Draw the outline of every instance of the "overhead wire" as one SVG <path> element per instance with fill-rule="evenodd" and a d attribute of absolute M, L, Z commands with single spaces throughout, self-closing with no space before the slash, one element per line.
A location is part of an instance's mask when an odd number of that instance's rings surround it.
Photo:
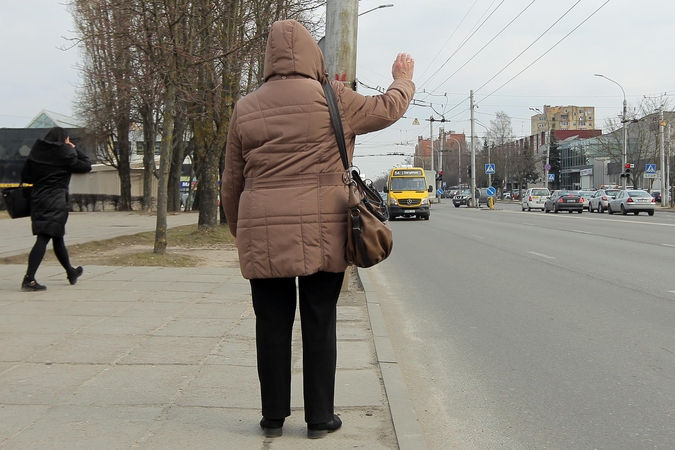
<path fill-rule="evenodd" d="M 502 0 L 495 8 L 480 24 L 480 25 L 473 30 L 470 35 L 466 37 L 462 43 L 459 46 L 426 82 L 422 83 L 422 87 L 431 82 L 433 78 L 466 44 L 485 24 L 506 0 Z"/>
<path fill-rule="evenodd" d="M 479 50 L 461 66 L 453 73 L 446 79 L 439 84 L 442 85 L 448 81 L 462 69 L 467 65 L 476 57 L 496 39 L 509 27 L 537 1 L 533 0 L 522 10 L 503 28 Z M 440 71 L 442 67 L 438 69 Z M 434 75 L 438 72 L 437 71 Z"/>
<path fill-rule="evenodd" d="M 445 43 L 439 50 L 422 74 L 421 74 L 419 78 L 422 79 L 426 73 L 429 68 L 431 67 L 442 51 L 444 49 L 455 34 L 466 18 L 471 12 L 478 1 L 479 0 L 474 0 L 474 2 L 469 9 Z M 493 3 L 494 5 L 494 0 Z"/>
<path fill-rule="evenodd" d="M 493 94 L 501 89 L 520 75 L 537 62 L 556 47 L 563 41 L 590 19 L 599 11 L 612 0 L 606 0 L 606 1 L 578 25 L 574 28 L 545 52 L 522 70 L 519 72 L 505 83 L 486 96 L 483 100 L 487 99 Z M 480 87 L 483 88 L 487 83 Z M 573 7 L 577 5 L 575 4 Z"/>
<path fill-rule="evenodd" d="M 480 87 L 478 89 L 474 90 L 474 94 L 479 91 L 493 80 L 524 54 L 528 50 L 545 35 L 568 14 L 578 5 L 580 4 L 582 0 L 577 0 L 577 2 L 573 5 L 560 17 L 531 43 L 520 53 L 514 58 L 505 66 L 499 71 Z M 550 48 L 547 52 L 551 50 Z"/>

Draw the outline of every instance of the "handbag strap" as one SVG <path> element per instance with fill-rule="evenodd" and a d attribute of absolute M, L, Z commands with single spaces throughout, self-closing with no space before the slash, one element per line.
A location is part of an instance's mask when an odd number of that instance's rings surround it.
<path fill-rule="evenodd" d="M 345 170 L 348 170 L 350 166 L 347 154 L 346 145 L 342 123 L 336 97 L 332 87 L 329 82 L 322 85 L 328 105 L 332 126 L 334 131 L 341 157 Z"/>

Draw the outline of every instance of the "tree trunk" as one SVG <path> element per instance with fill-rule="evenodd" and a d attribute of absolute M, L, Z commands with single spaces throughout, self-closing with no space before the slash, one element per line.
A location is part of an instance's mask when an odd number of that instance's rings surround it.
<path fill-rule="evenodd" d="M 164 107 L 164 112 L 162 138 L 160 149 L 160 163 L 157 202 L 157 217 L 156 232 L 154 248 L 154 253 L 163 254 L 166 252 L 167 242 L 167 218 L 168 182 L 173 146 L 173 130 L 175 117 L 176 87 L 174 83 L 170 81 L 167 85 L 166 101 Z"/>
<path fill-rule="evenodd" d="M 156 128 L 153 117 L 153 113 L 149 107 L 143 106 L 140 110 L 143 122 L 144 143 L 143 154 L 143 164 L 144 168 L 143 177 L 143 194 L 142 209 L 147 212 L 152 210 L 153 178 L 156 171 L 154 155 L 155 150 Z"/>
<path fill-rule="evenodd" d="M 118 121 L 117 125 L 118 133 L 118 158 L 119 162 L 118 169 L 118 174 L 120 181 L 120 196 L 119 211 L 131 211 L 131 187 L 130 164 L 130 147 L 129 134 L 130 122 L 127 116 Z"/>
<path fill-rule="evenodd" d="M 174 147 L 172 153 L 172 160 L 169 174 L 168 189 L 168 211 L 176 212 L 180 210 L 180 181 L 184 156 L 185 146 L 184 138 L 187 127 L 187 120 L 183 114 L 179 114 L 176 118 L 174 130 Z"/>
<path fill-rule="evenodd" d="M 218 181 L 220 177 L 218 159 L 219 154 L 213 150 L 207 153 L 207 160 L 201 175 L 200 184 L 200 203 L 198 224 L 199 229 L 210 230 L 214 230 L 218 224 Z"/>

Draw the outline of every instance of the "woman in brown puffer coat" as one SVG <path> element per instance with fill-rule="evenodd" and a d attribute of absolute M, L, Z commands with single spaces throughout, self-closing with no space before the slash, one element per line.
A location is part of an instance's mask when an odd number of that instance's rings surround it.
<path fill-rule="evenodd" d="M 268 436 L 281 436 L 284 419 L 290 415 L 291 359 L 292 330 L 296 304 L 296 276 L 298 280 L 302 327 L 305 418 L 310 439 L 320 437 L 341 427 L 340 418 L 334 414 L 334 391 L 336 360 L 336 306 L 347 263 L 345 255 L 347 236 L 347 191 L 343 181 L 344 172 L 321 83 L 328 82 L 322 53 L 310 33 L 295 20 L 274 22 L 268 37 L 262 86 L 236 103 L 231 120 L 226 151 L 226 163 L 222 178 L 221 196 L 227 220 L 238 250 L 242 275 L 250 281 L 255 314 L 258 370 L 261 388 L 263 418 L 260 424 Z M 383 129 L 393 124 L 405 113 L 416 89 L 412 81 L 414 63 L 408 54 L 399 54 L 392 68 L 393 82 L 385 94 L 369 97 L 358 94 L 336 81 L 330 83 L 337 97 L 350 159 L 353 154 L 355 136 Z"/>

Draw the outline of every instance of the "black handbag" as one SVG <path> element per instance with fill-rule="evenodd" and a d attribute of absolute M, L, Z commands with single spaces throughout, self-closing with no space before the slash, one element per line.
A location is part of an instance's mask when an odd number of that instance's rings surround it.
<path fill-rule="evenodd" d="M 393 235 L 388 223 L 389 214 L 387 206 L 382 198 L 372 185 L 362 179 L 357 168 L 349 164 L 342 124 L 335 94 L 330 84 L 326 83 L 323 87 L 328 105 L 332 123 L 341 157 L 347 176 L 349 189 L 348 212 L 348 233 L 346 256 L 348 262 L 361 268 L 368 268 L 386 259 L 391 253 L 393 249 Z"/>
<path fill-rule="evenodd" d="M 20 218 L 30 216 L 30 202 L 32 186 L 24 186 L 21 184 L 17 187 L 11 187 L 2 189 L 2 197 L 6 206 L 7 211 L 12 219 Z"/>

